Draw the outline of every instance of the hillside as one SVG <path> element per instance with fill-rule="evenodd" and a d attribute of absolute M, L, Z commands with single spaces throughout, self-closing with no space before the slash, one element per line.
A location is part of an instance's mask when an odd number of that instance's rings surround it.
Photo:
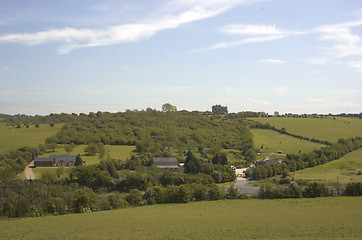
<path fill-rule="evenodd" d="M 212 239 L 327 239 L 362 239 L 362 221 L 360 217 L 362 213 L 362 197 L 339 197 L 337 198 L 298 199 L 272 200 L 230 200 L 199 202 L 184 204 L 177 204 L 157 205 L 85 214 L 76 214 L 61 216 L 52 216 L 40 218 L 29 218 L 14 220 L 0 220 L 1 239 L 38 239 L 69 239 L 69 235 L 73 239 Z"/>
<path fill-rule="evenodd" d="M 342 118 L 338 117 L 334 120 L 333 118 L 300 118 L 278 117 L 260 118 L 250 118 L 253 120 L 257 121 L 261 123 L 268 123 L 272 126 L 274 126 L 279 129 L 285 128 L 287 132 L 299 135 L 305 137 L 313 138 L 322 140 L 326 140 L 330 142 L 337 142 L 341 138 L 346 138 L 358 136 L 362 136 L 362 120 L 353 118 Z"/>
<path fill-rule="evenodd" d="M 311 168 L 304 169 L 296 172 L 295 175 L 295 179 L 311 180 L 315 180 L 333 182 L 337 182 L 344 184 L 351 182 L 362 182 L 362 175 L 360 174 L 362 170 L 362 149 L 352 152 L 337 160 L 318 166 Z"/>
<path fill-rule="evenodd" d="M 275 153 L 279 151 L 279 150 L 286 154 L 296 154 L 300 151 L 304 153 L 313 151 L 322 147 L 326 145 L 320 144 L 298 139 L 284 134 L 281 134 L 277 132 L 272 130 L 260 129 L 252 129 L 251 131 L 253 135 L 254 142 L 254 146 L 259 149 L 264 153 Z M 264 147 L 261 149 L 262 145 Z"/>
<path fill-rule="evenodd" d="M 38 129 L 34 125 L 30 124 L 28 129 L 23 124 L 20 129 L 12 126 L 7 126 L 0 122 L 0 153 L 5 153 L 9 151 L 14 150 L 20 147 L 26 146 L 33 147 L 38 147 L 39 144 L 43 144 L 45 141 L 45 139 L 54 135 L 61 129 L 64 124 L 60 123 L 61 124 L 56 124 L 52 127 L 48 124 L 40 124 Z"/>

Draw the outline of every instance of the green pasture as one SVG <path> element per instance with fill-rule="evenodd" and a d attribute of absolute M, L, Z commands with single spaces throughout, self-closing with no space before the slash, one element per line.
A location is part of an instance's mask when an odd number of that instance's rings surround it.
<path fill-rule="evenodd" d="M 0 127 L 0 153 L 4 153 L 24 146 L 37 147 L 45 142 L 45 139 L 54 135 L 62 128 L 63 124 L 55 124 L 54 128 L 47 124 L 40 124 L 39 128 L 36 128 L 35 125 L 29 125 L 29 129 L 22 125 L 22 127 L 18 128 L 11 126 L 7 126 L 1 122 Z"/>
<path fill-rule="evenodd" d="M 253 118 L 251 119 L 263 123 L 268 123 L 272 126 L 274 126 L 279 129 L 284 127 L 286 130 L 288 132 L 306 137 L 329 141 L 332 142 L 337 142 L 341 138 L 346 138 L 358 136 L 362 136 L 362 120 L 353 118 L 336 118 L 334 121 L 332 117 L 320 119 L 318 118 L 299 118 L 277 117 L 271 117 L 267 118 Z"/>
<path fill-rule="evenodd" d="M 334 182 L 337 182 L 337 177 L 339 183 L 344 184 L 351 182 L 362 182 L 362 175 L 358 175 L 358 171 L 362 171 L 362 149 L 352 152 L 337 160 L 332 161 L 322 165 L 311 168 L 304 169 L 296 172 L 295 175 L 295 179 L 314 180 Z"/>
<path fill-rule="evenodd" d="M 307 141 L 302 140 L 283 134 L 277 132 L 272 130 L 258 129 L 252 129 L 251 131 L 253 135 L 255 148 L 259 148 L 263 153 L 275 153 L 279 150 L 286 154 L 296 154 L 300 151 L 303 153 L 307 153 L 325 146 L 325 145 Z M 262 144 L 263 148 L 261 149 Z"/>
<path fill-rule="evenodd" d="M 9 220 L 5 219 L 0 220 L 1 239 L 25 239 L 29 240 L 54 239 L 164 239 L 249 239 L 355 239 L 362 239 L 362 197 L 330 197 L 328 198 L 303 199 L 261 200 L 250 199 L 246 200 L 230 200 L 195 202 L 186 204 L 165 204 L 83 214 L 77 214 L 36 218 L 14 219 Z"/>

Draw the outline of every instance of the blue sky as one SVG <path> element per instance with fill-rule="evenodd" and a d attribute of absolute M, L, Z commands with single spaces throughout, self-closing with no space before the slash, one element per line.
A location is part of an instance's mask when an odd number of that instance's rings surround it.
<path fill-rule="evenodd" d="M 343 1 L 339 0 L 187 0 L 153 1 L 111 0 L 98 1 L 92 0 L 33 0 L 0 0 L 0 112 L 12 114 L 21 113 L 33 115 L 37 114 L 108 111 L 113 112 L 129 109 L 145 109 L 149 107 L 160 110 L 163 103 L 175 104 L 179 110 L 210 110 L 213 104 L 227 105 L 230 112 L 251 111 L 307 113 L 321 113 L 362 112 L 362 2 L 358 0 Z"/>

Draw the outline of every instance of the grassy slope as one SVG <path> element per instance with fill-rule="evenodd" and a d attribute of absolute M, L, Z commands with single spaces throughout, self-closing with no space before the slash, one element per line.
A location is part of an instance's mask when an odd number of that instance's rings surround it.
<path fill-rule="evenodd" d="M 362 197 L 342 197 L 334 198 L 268 200 L 231 200 L 196 202 L 187 204 L 176 204 L 158 205 L 92 213 L 88 214 L 78 214 L 37 218 L 30 218 L 15 220 L 0 220 L 1 239 L 135 239 L 264 239 L 362 239 Z"/>
<path fill-rule="evenodd" d="M 251 131 L 253 135 L 254 139 L 254 146 L 259 149 L 263 145 L 265 146 L 261 150 L 265 153 L 272 152 L 274 153 L 280 150 L 284 153 L 291 154 L 296 154 L 300 150 L 305 153 L 310 152 L 316 149 L 323 147 L 324 145 L 298 139 L 287 135 L 281 134 L 272 130 L 256 129 L 252 129 Z"/>
<path fill-rule="evenodd" d="M 338 176 L 338 181 L 343 184 L 353 181 L 354 182 L 362 182 L 362 175 L 357 175 L 357 171 L 362 171 L 362 149 L 361 149 L 348 154 L 342 158 L 322 165 L 311 168 L 304 169 L 296 172 L 295 177 L 297 179 L 316 180 L 331 181 L 336 182 Z"/>
<path fill-rule="evenodd" d="M 109 153 L 111 157 L 111 158 L 116 159 L 126 160 L 128 158 L 132 155 L 133 150 L 135 150 L 135 146 L 128 146 L 110 145 L 106 145 L 105 147 L 107 152 L 109 149 Z M 82 159 L 85 161 L 87 166 L 99 163 L 100 161 L 98 154 L 94 156 L 84 156 L 85 152 L 84 151 L 84 147 L 85 149 L 86 145 L 79 145 L 74 148 L 70 155 L 75 155 L 80 154 L 82 155 Z M 50 167 L 39 167 L 37 168 L 33 168 L 33 170 L 37 178 L 40 178 L 42 173 L 46 172 L 47 171 L 56 171 L 56 168 Z M 64 147 L 59 146 L 55 150 L 55 152 L 48 152 L 40 156 L 42 157 L 46 157 L 50 155 L 65 155 L 69 154 L 65 152 Z"/>
<path fill-rule="evenodd" d="M 19 128 L 9 127 L 4 124 L 0 124 L 0 153 L 4 153 L 24 146 L 36 147 L 40 144 L 44 143 L 46 138 L 54 135 L 60 130 L 63 124 L 56 124 L 53 128 L 48 125 L 42 125 L 38 128 L 31 124 L 29 128 L 24 127 L 17 129 Z"/>
<path fill-rule="evenodd" d="M 263 123 L 267 123 L 280 129 L 284 127 L 288 132 L 296 134 L 307 137 L 314 138 L 322 140 L 327 140 L 331 142 L 336 142 L 340 138 L 345 138 L 358 136 L 362 136 L 362 120 L 358 119 L 346 118 L 337 118 L 334 120 L 331 118 L 325 119 L 303 118 L 272 117 L 268 118 L 252 118 L 253 120 L 258 121 Z"/>

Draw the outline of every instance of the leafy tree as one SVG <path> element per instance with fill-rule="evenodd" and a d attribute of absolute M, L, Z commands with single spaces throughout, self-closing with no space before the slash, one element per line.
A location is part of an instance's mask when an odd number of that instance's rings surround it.
<path fill-rule="evenodd" d="M 212 113 L 216 115 L 222 115 L 226 114 L 224 115 L 228 114 L 228 107 L 226 106 L 217 105 L 213 105 L 212 108 Z"/>
<path fill-rule="evenodd" d="M 49 137 L 51 138 L 47 138 L 46 141 L 46 148 L 48 149 L 52 149 L 53 153 L 54 152 L 57 145 L 57 141 L 55 137 Z"/>
<path fill-rule="evenodd" d="M 212 162 L 213 164 L 228 165 L 228 161 L 227 157 L 225 153 L 219 153 L 221 154 L 217 154 L 213 157 Z"/>
<path fill-rule="evenodd" d="M 192 154 L 191 150 L 189 150 L 186 158 L 184 168 L 185 166 L 185 173 L 190 173 L 195 174 L 201 171 L 201 165 L 199 160 Z"/>
<path fill-rule="evenodd" d="M 175 112 L 177 111 L 177 107 L 172 105 L 168 103 L 166 103 L 162 105 L 162 111 L 165 112 Z"/>
<path fill-rule="evenodd" d="M 90 142 L 92 143 L 89 143 L 85 149 L 83 150 L 89 154 L 87 155 L 91 155 L 95 156 L 98 151 L 98 147 L 97 144 L 94 143 L 94 142 Z"/>
<path fill-rule="evenodd" d="M 99 158 L 102 159 L 105 157 L 106 151 L 104 144 L 102 142 L 99 142 L 98 144 L 97 142 L 97 146 L 99 154 Z"/>
<path fill-rule="evenodd" d="M 72 143 L 64 145 L 64 147 L 65 151 L 68 153 L 69 156 L 70 152 L 72 152 L 75 146 L 74 143 Z"/>

